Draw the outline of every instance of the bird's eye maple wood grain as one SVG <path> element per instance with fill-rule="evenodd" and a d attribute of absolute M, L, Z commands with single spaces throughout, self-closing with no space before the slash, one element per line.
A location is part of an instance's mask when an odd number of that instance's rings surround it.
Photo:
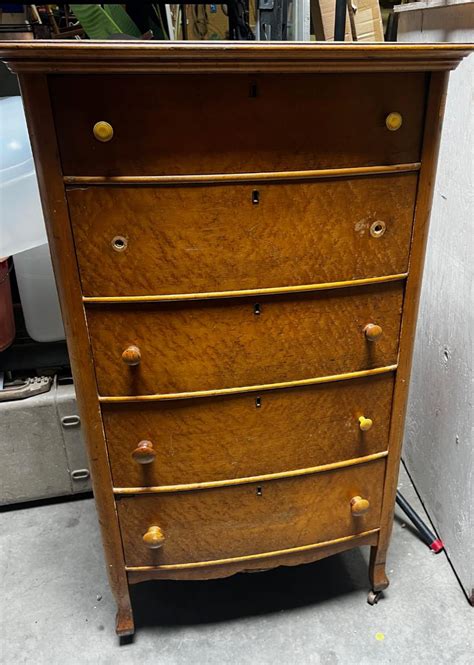
<path fill-rule="evenodd" d="M 357 74 L 336 74 L 332 76 L 307 74 L 203 75 L 176 74 L 160 75 L 136 75 L 110 74 L 106 77 L 50 75 L 50 87 L 64 175 L 144 175 L 275 171 L 419 162 L 425 101 L 426 73 L 393 74 L 389 77 L 376 73 Z M 98 120 L 106 120 L 114 127 L 114 139 L 107 143 L 100 143 L 93 137 L 92 128 Z M 390 132 L 385 125 L 386 115 L 395 109 L 402 114 L 405 122 L 398 132 Z M 257 86 L 257 96 L 250 96 L 251 86 Z"/>
<path fill-rule="evenodd" d="M 132 566 L 170 564 L 211 560 L 290 548 L 363 532 L 379 526 L 379 520 L 385 459 L 357 466 L 291 479 L 276 480 L 224 488 L 200 490 L 162 495 L 148 495 L 122 498 L 116 503 L 123 535 L 126 564 Z M 159 550 L 149 550 L 142 542 L 143 535 L 151 525 L 158 526 L 166 535 L 166 541 Z M 368 498 L 372 509 L 363 517 L 354 517 L 351 510 L 351 499 L 358 495 Z"/>
<path fill-rule="evenodd" d="M 352 288 L 290 296 L 268 296 L 257 300 L 248 298 L 186 303 L 167 303 L 139 305 L 88 305 L 87 314 L 100 395 L 134 395 L 194 391 L 261 384 L 323 376 L 395 364 L 397 360 L 399 331 L 403 294 L 403 284 L 395 282 L 374 287 Z M 126 367 L 121 359 L 122 351 L 130 345 L 137 345 L 141 353 L 140 366 Z M 378 321 L 383 325 L 385 333 L 376 344 L 368 342 L 363 331 L 368 322 Z M 255 314 L 256 303 L 260 308 L 260 314 Z"/>
<path fill-rule="evenodd" d="M 302 469 L 373 454 L 387 449 L 394 376 L 389 374 L 374 377 L 324 385 L 215 398 L 202 398 L 151 404 L 102 404 L 102 414 L 115 487 L 134 487 L 185 484 L 276 473 L 293 469 Z M 140 438 L 153 441 L 154 457 L 152 463 L 142 466 L 133 462 L 130 456 Z M 370 413 L 374 423 L 370 432 L 361 432 L 358 419 L 361 413 Z"/>
<path fill-rule="evenodd" d="M 68 189 L 68 200 L 84 295 L 101 296 L 195 293 L 322 283 L 405 273 L 407 269 L 418 173 L 408 173 L 395 176 L 380 176 L 326 181 L 193 186 L 125 187 L 95 187 Z M 387 226 L 383 237 L 373 237 L 369 228 L 380 219 Z M 115 251 L 112 242 L 116 236 L 126 236 L 127 248 L 120 252 Z M 255 190 L 259 195 L 259 204 L 252 203 Z"/>

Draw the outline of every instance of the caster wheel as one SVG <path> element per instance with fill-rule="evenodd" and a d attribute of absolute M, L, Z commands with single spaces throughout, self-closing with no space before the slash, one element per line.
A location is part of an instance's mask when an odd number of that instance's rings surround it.
<path fill-rule="evenodd" d="M 382 594 L 382 591 L 378 591 L 370 590 L 368 594 L 367 600 L 368 604 L 372 606 L 377 604 Z"/>

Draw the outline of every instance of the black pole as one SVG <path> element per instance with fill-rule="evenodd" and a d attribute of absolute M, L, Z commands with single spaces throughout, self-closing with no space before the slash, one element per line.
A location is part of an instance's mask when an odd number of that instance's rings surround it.
<path fill-rule="evenodd" d="M 345 34 L 346 12 L 347 7 L 346 4 L 346 0 L 336 0 L 335 17 L 334 37 L 334 41 L 345 41 Z"/>
<path fill-rule="evenodd" d="M 413 523 L 420 535 L 423 541 L 436 553 L 440 552 L 445 547 L 440 538 L 439 540 L 436 536 L 428 527 L 410 505 L 400 492 L 397 490 L 396 498 L 396 502 Z"/>
<path fill-rule="evenodd" d="M 187 16 L 186 9 L 187 5 L 185 4 L 180 4 L 181 15 L 182 23 L 182 37 L 183 41 L 188 39 L 188 35 Z"/>

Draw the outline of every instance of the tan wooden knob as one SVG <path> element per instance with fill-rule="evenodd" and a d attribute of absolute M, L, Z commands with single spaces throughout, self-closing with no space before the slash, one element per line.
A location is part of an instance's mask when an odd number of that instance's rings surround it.
<path fill-rule="evenodd" d="M 93 134 L 96 139 L 101 142 L 108 142 L 113 138 L 114 132 L 113 128 L 111 124 L 105 121 L 99 121 L 94 124 L 93 130 Z"/>
<path fill-rule="evenodd" d="M 365 416 L 360 416 L 359 419 L 359 424 L 360 430 L 364 432 L 370 430 L 373 424 L 373 421 L 369 418 L 363 417 Z"/>
<path fill-rule="evenodd" d="M 397 112 L 392 112 L 387 115 L 385 122 L 387 129 L 391 131 L 397 131 L 402 125 L 403 119 L 401 114 Z"/>
<path fill-rule="evenodd" d="M 132 457 L 134 461 L 138 463 L 143 465 L 148 464 L 153 462 L 157 454 L 153 447 L 152 442 L 147 440 L 143 440 L 138 443 L 136 449 L 132 453 Z"/>
<path fill-rule="evenodd" d="M 370 323 L 365 326 L 364 331 L 367 340 L 373 342 L 377 341 L 381 336 L 383 332 L 382 327 L 376 324 Z"/>
<path fill-rule="evenodd" d="M 140 364 L 141 358 L 141 353 L 139 348 L 135 345 L 131 345 L 124 350 L 122 354 L 122 359 L 124 363 L 130 366 L 135 366 Z"/>
<path fill-rule="evenodd" d="M 146 546 L 150 549 L 156 549 L 160 548 L 164 544 L 165 538 L 164 534 L 160 527 L 156 526 L 150 526 L 147 531 L 143 536 L 143 541 Z"/>
<path fill-rule="evenodd" d="M 370 504 L 368 500 L 363 498 L 360 496 L 356 496 L 351 499 L 350 505 L 351 507 L 351 511 L 354 516 L 359 516 L 365 514 L 369 510 Z"/>

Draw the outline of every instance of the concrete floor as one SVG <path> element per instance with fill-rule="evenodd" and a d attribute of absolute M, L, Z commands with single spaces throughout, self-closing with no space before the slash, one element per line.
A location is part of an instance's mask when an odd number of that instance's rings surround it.
<path fill-rule="evenodd" d="M 356 550 L 305 566 L 206 582 L 157 582 L 138 585 L 132 589 L 137 631 L 134 641 L 121 646 L 114 632 L 114 603 L 108 587 L 93 501 L 85 499 L 6 511 L 0 514 L 1 641 L 0 658 L 1 665 L 135 664 L 256 665 L 267 664 L 359 665 L 389 663 L 408 665 L 449 663 L 458 665 L 473 664 L 473 614 L 444 554 L 432 555 L 399 516 L 395 524 L 389 562 L 390 588 L 376 607 L 367 605 L 367 551 Z M 421 510 L 407 477 L 402 472 L 401 487 L 409 500 Z"/>

